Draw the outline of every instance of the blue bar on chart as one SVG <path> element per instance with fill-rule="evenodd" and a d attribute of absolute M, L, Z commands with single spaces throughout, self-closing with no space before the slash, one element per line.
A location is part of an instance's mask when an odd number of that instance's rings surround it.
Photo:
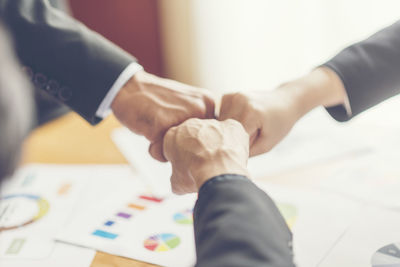
<path fill-rule="evenodd" d="M 108 221 L 103 224 L 106 226 L 111 226 L 116 222 L 112 221 Z"/>
<path fill-rule="evenodd" d="M 101 230 L 96 230 L 91 234 L 93 235 L 108 239 L 112 239 L 112 240 L 116 238 L 118 235 L 116 234 Z"/>

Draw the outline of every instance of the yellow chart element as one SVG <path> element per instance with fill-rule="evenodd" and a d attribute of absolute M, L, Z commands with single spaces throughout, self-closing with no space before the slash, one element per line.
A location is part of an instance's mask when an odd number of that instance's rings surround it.
<path fill-rule="evenodd" d="M 48 211 L 49 209 L 49 202 L 46 200 L 42 198 L 38 199 L 38 203 L 39 210 L 35 217 L 34 216 L 34 220 L 37 220 L 44 216 Z"/>
<path fill-rule="evenodd" d="M 292 229 L 297 219 L 298 214 L 295 206 L 287 203 L 277 203 L 277 206 L 279 210 L 284 218 L 289 228 Z"/>

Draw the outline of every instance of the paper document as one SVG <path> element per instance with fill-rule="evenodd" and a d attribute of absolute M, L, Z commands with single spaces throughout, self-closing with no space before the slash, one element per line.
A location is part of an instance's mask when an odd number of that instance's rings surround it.
<path fill-rule="evenodd" d="M 107 177 L 103 175 L 92 181 L 81 200 L 78 208 L 67 225 L 59 235 L 58 240 L 68 243 L 95 249 L 108 253 L 164 266 L 192 266 L 195 260 L 192 210 L 196 199 L 196 195 L 160 197 L 148 193 L 139 178 L 131 179 L 131 173 L 129 169 L 113 170 L 113 176 Z"/>

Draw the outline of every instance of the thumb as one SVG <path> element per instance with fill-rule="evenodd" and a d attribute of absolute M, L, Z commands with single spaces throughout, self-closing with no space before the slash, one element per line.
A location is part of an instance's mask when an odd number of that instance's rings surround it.
<path fill-rule="evenodd" d="M 152 157 L 157 160 L 163 162 L 167 162 L 167 161 L 163 153 L 163 139 L 158 139 L 150 144 L 149 148 L 149 152 Z"/>

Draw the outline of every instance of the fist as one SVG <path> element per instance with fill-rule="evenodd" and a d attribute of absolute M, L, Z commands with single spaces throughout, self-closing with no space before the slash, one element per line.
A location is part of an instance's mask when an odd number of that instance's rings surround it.
<path fill-rule="evenodd" d="M 298 118 L 293 99 L 286 91 L 282 90 L 273 90 L 275 91 L 257 92 L 247 94 L 237 93 L 224 95 L 222 99 L 219 120 L 233 119 L 238 121 L 244 126 L 250 137 L 250 155 L 252 156 L 264 153 L 270 150 L 286 136 Z"/>
<path fill-rule="evenodd" d="M 215 120 L 211 120 L 189 119 L 180 125 L 172 128 L 167 132 L 164 138 L 164 154 L 167 160 L 171 162 L 173 170 L 171 180 L 172 191 L 177 194 L 181 194 L 197 192 L 203 183 L 212 177 L 223 174 L 238 174 L 247 175 L 247 163 L 249 152 L 249 137 L 241 124 L 234 120 L 219 121 Z"/>
<path fill-rule="evenodd" d="M 140 71 L 133 76 L 117 95 L 112 104 L 113 111 L 118 120 L 132 131 L 138 134 L 143 135 L 151 142 L 149 150 L 150 154 L 156 159 L 160 161 L 166 161 L 163 152 L 163 136 L 170 127 L 178 125 L 186 120 L 190 118 L 214 118 L 214 99 L 208 91 L 170 80 L 161 78 L 142 71 Z"/>

